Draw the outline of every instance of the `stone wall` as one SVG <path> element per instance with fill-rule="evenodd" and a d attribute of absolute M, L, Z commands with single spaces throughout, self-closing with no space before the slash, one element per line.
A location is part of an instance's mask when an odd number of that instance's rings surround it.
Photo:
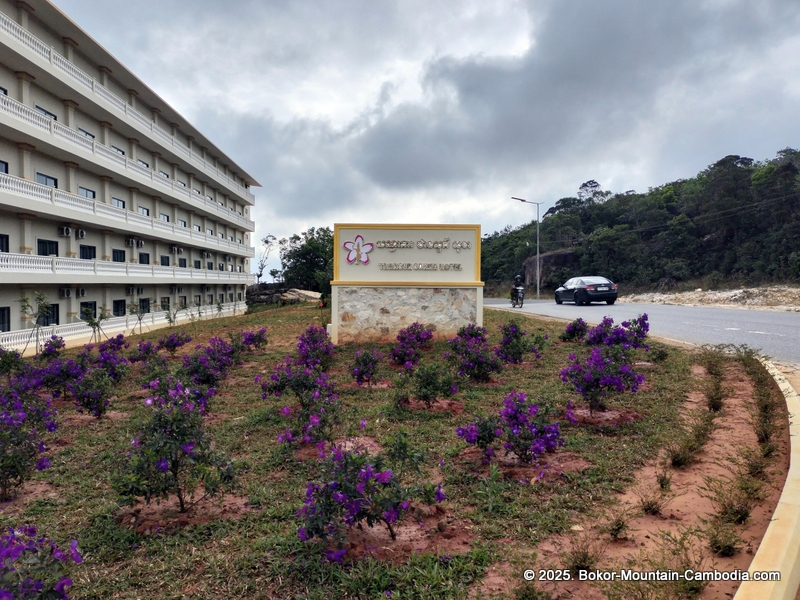
<path fill-rule="evenodd" d="M 353 287 L 338 286 L 338 292 L 336 318 L 338 322 L 338 343 L 373 341 L 379 342 L 394 341 L 399 330 L 415 322 L 434 325 L 436 339 L 445 339 L 454 336 L 459 328 L 470 323 L 478 322 L 480 298 L 477 288 Z"/>

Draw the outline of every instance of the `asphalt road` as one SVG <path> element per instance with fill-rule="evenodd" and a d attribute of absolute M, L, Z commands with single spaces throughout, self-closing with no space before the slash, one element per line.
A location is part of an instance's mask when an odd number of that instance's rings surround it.
<path fill-rule="evenodd" d="M 537 301 L 526 298 L 523 308 L 511 309 L 509 300 L 486 298 L 483 304 L 488 307 L 496 306 L 527 313 L 570 320 L 581 317 L 590 324 L 599 323 L 604 316 L 611 316 L 617 323 L 637 316 L 642 313 L 648 313 L 651 335 L 697 344 L 744 344 L 761 350 L 762 354 L 780 362 L 800 365 L 800 313 L 669 305 L 618 303 L 610 307 L 603 303 L 580 307 L 570 304 L 556 305 L 552 299 Z"/>

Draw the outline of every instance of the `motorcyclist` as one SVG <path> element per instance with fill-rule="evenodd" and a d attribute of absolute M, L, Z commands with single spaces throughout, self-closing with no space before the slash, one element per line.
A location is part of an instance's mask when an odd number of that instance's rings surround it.
<path fill-rule="evenodd" d="M 514 279 L 513 285 L 511 289 L 511 296 L 513 300 L 516 296 L 516 287 L 524 287 L 523 280 L 521 275 L 517 274 Z"/>

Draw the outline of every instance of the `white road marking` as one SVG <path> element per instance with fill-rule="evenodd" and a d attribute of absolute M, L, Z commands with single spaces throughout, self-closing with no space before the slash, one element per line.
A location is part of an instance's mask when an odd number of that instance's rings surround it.
<path fill-rule="evenodd" d="M 740 328 L 728 328 L 724 329 L 727 331 L 740 331 Z"/>

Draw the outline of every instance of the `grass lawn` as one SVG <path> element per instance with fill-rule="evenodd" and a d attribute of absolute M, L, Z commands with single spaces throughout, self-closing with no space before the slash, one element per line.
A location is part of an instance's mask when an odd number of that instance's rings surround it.
<path fill-rule="evenodd" d="M 295 399 L 263 398 L 254 376 L 267 376 L 287 354 L 296 355 L 296 338 L 312 323 L 325 326 L 329 312 L 302 305 L 205 321 L 130 337 L 128 341 L 155 340 L 179 329 L 195 337 L 172 360 L 174 364 L 197 343 L 232 332 L 266 327 L 269 343 L 261 350 L 245 354 L 243 363 L 233 369 L 210 403 L 206 426 L 216 445 L 237 461 L 240 486 L 218 517 L 181 521 L 180 515 L 166 515 L 163 523 L 141 532 L 130 525 L 131 509 L 118 504 L 109 476 L 124 465 L 131 442 L 149 412 L 136 368 L 116 392 L 111 415 L 98 420 L 77 413 L 70 401 L 58 402 L 60 427 L 46 438 L 53 466 L 35 474 L 19 498 L 0 511 L 1 526 L 36 525 L 40 532 L 65 545 L 77 538 L 85 562 L 70 568 L 72 598 L 380 598 L 428 598 L 465 597 L 493 562 L 520 560 L 521 553 L 547 537 L 567 531 L 582 517 L 599 519 L 615 497 L 675 434 L 682 422 L 679 409 L 695 382 L 690 375 L 691 355 L 670 347 L 665 360 L 641 366 L 647 382 L 639 392 L 615 396 L 608 406 L 637 417 L 619 424 L 567 424 L 562 415 L 568 400 L 581 401 L 558 376 L 570 353 L 585 354 L 585 347 L 557 341 L 564 325 L 532 318 L 516 317 L 528 331 L 548 333 L 550 341 L 538 361 L 529 354 L 524 364 L 507 366 L 492 383 L 464 385 L 453 398 L 455 409 L 437 412 L 396 408 L 392 387 L 355 387 L 348 368 L 357 346 L 337 346 L 330 374 L 344 406 L 335 437 L 365 436 L 380 444 L 398 432 L 405 432 L 414 447 L 428 456 L 421 475 L 406 474 L 408 484 L 423 479 L 440 481 L 447 496 L 436 521 L 424 518 L 424 526 L 444 521 L 444 531 L 427 533 L 427 553 L 398 540 L 396 553 L 384 547 L 366 556 L 340 564 L 325 562 L 322 545 L 298 540 L 296 510 L 302 506 L 307 482 L 317 475 L 317 461 L 297 455 L 297 447 L 279 444 L 275 438 L 289 425 L 280 410 Z M 507 393 L 518 390 L 559 412 L 565 444 L 549 460 L 555 467 L 533 482 L 506 462 L 494 476 L 454 432 L 477 414 L 497 414 Z M 507 312 L 485 311 L 490 345 L 500 342 L 498 326 L 509 319 Z M 439 341 L 423 353 L 423 362 L 441 361 L 448 344 Z M 559 453 L 580 467 L 557 473 Z M 397 374 L 384 358 L 386 376 Z M 389 345 L 377 347 L 388 356 Z"/>

